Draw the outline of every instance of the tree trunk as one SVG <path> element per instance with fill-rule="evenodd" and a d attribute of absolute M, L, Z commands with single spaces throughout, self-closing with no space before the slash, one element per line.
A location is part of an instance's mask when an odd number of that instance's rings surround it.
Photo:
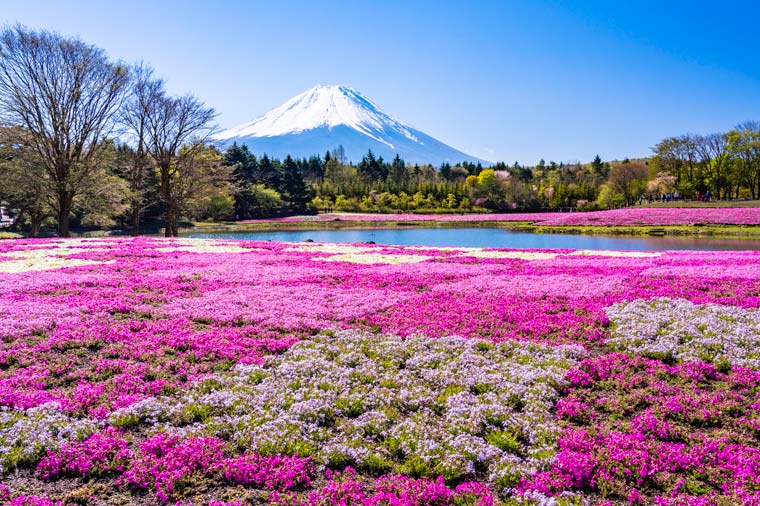
<path fill-rule="evenodd" d="M 44 218 L 41 216 L 34 215 L 33 212 L 30 216 L 30 237 L 37 237 L 41 228 L 41 225 Z"/>
<path fill-rule="evenodd" d="M 172 204 L 169 205 L 166 211 L 165 228 L 165 237 L 177 237 L 177 214 Z"/>
<path fill-rule="evenodd" d="M 177 215 L 171 192 L 171 182 L 168 163 L 165 163 L 159 167 L 161 180 L 160 191 L 161 197 L 163 202 L 166 207 L 165 214 L 165 237 L 171 237 L 175 236 Z"/>
<path fill-rule="evenodd" d="M 140 215 L 140 211 L 139 202 L 133 205 L 131 212 L 131 236 L 139 236 Z"/>
<path fill-rule="evenodd" d="M 58 235 L 65 238 L 70 237 L 69 224 L 72 205 L 72 198 L 69 192 L 63 191 L 65 192 L 59 192 L 58 199 Z"/>

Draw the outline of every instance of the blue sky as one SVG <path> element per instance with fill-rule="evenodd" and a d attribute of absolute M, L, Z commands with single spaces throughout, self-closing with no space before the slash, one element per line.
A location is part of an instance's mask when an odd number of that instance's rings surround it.
<path fill-rule="evenodd" d="M 20 23 L 35 28 L 52 28 L 105 48 L 114 59 L 150 62 L 175 94 L 190 92 L 218 110 L 218 125 L 227 127 L 248 121 L 316 84 L 346 84 L 355 87 L 393 116 L 463 151 L 488 159 L 534 163 L 541 159 L 561 161 L 589 161 L 597 152 L 604 159 L 645 156 L 659 139 L 680 133 L 723 131 L 746 119 L 760 119 L 760 27 L 760 3 L 751 1 L 524 1 L 361 1 L 329 2 L 307 1 L 108 1 L 3 0 L 0 23 Z"/>

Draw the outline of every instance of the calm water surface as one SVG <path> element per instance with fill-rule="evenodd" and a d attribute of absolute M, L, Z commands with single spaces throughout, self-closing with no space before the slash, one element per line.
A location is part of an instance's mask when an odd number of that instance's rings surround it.
<path fill-rule="evenodd" d="M 506 248 L 560 248 L 583 249 L 646 250 L 760 250 L 760 239 L 717 239 L 693 237 L 651 237 L 644 238 L 634 237 L 608 237 L 584 235 L 556 234 L 540 234 L 517 232 L 496 228 L 482 228 L 435 228 L 335 230 L 271 231 L 236 233 L 222 233 L 188 234 L 187 237 L 206 238 L 224 238 L 265 241 L 302 242 L 310 239 L 316 242 L 339 242 L 348 243 L 373 241 L 378 244 L 399 245 Z"/>

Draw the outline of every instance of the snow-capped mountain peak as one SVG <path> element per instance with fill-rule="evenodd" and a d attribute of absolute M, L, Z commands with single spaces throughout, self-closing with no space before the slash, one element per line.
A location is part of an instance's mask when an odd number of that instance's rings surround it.
<path fill-rule="evenodd" d="M 408 126 L 386 114 L 373 103 L 351 87 L 340 85 L 318 85 L 296 96 L 285 103 L 253 121 L 225 131 L 217 135 L 221 139 L 239 137 L 271 137 L 290 134 L 296 134 L 304 131 L 322 127 L 333 128 L 340 125 L 348 126 L 378 141 L 385 143 L 381 135 L 384 130 L 391 130 L 413 141 L 418 141 Z"/>
<path fill-rule="evenodd" d="M 265 152 L 273 156 L 288 154 L 295 156 L 307 156 L 343 145 L 349 159 L 356 160 L 370 149 L 386 158 L 397 153 L 413 162 L 436 163 L 443 161 L 477 160 L 441 143 L 382 111 L 378 106 L 351 87 L 342 85 L 318 85 L 294 97 L 283 104 L 252 121 L 224 131 L 216 135 L 216 140 L 223 144 L 235 142 L 248 145 L 253 151 Z"/>

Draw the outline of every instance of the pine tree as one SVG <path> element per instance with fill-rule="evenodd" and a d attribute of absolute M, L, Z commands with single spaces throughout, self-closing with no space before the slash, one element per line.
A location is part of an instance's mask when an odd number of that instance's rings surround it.
<path fill-rule="evenodd" d="M 403 161 L 397 153 L 391 163 L 387 179 L 390 183 L 398 188 L 404 185 L 408 180 L 408 174 L 404 160 Z"/>
<path fill-rule="evenodd" d="M 223 158 L 223 164 L 227 166 L 234 166 L 233 175 L 236 181 L 242 184 L 247 184 L 255 182 L 257 163 L 256 157 L 251 153 L 246 145 L 238 146 L 236 142 L 225 151 Z"/>
<path fill-rule="evenodd" d="M 272 189 L 274 189 L 282 193 L 282 179 L 279 168 L 279 164 L 273 162 L 265 153 L 259 161 L 256 171 L 255 180 L 260 183 Z"/>
<path fill-rule="evenodd" d="M 439 172 L 441 176 L 444 180 L 449 180 L 451 175 L 451 165 L 448 163 L 443 163 L 440 168 Z"/>
<path fill-rule="evenodd" d="M 234 167 L 232 174 L 237 191 L 234 196 L 235 202 L 235 215 L 237 219 L 248 219 L 254 217 L 252 213 L 252 200 L 249 188 L 260 181 L 257 181 L 257 161 L 255 156 L 248 149 L 246 145 L 238 146 L 236 142 L 226 150 L 223 156 L 223 165 Z"/>
<path fill-rule="evenodd" d="M 282 163 L 282 181 L 283 195 L 288 202 L 292 211 L 304 211 L 310 195 L 302 173 L 299 169 L 297 164 L 289 154 Z"/>
<path fill-rule="evenodd" d="M 320 183 L 324 177 L 325 165 L 319 155 L 315 155 L 303 160 L 302 165 L 302 172 L 306 180 L 313 183 Z"/>
<path fill-rule="evenodd" d="M 384 173 L 382 161 L 382 158 L 377 159 L 370 149 L 362 159 L 358 167 L 359 174 L 368 182 L 372 182 L 384 179 Z"/>
<path fill-rule="evenodd" d="M 597 154 L 591 164 L 592 170 L 595 175 L 602 178 L 606 177 L 608 172 L 606 169 L 605 165 L 602 161 L 598 154 Z"/>

